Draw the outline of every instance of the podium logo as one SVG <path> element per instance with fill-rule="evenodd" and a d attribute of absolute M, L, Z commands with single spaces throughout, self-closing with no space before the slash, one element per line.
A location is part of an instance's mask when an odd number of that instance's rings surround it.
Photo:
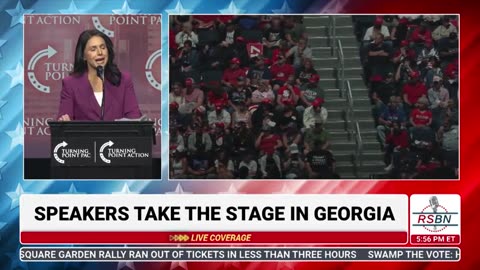
<path fill-rule="evenodd" d="M 54 157 L 58 163 L 64 164 L 65 162 L 65 160 L 61 159 L 58 155 L 58 150 L 62 147 L 66 147 L 68 144 L 64 141 L 60 143 L 55 146 L 54 151 Z"/>
<path fill-rule="evenodd" d="M 54 47 L 48 46 L 47 48 L 39 51 L 33 55 L 28 64 L 27 71 L 29 81 L 34 88 L 41 92 L 46 93 L 50 93 L 50 86 L 45 85 L 39 82 L 34 72 L 37 62 L 42 58 L 47 57 L 47 59 L 49 59 L 58 52 L 53 48 Z M 48 78 L 48 71 L 47 73 L 47 80 Z"/>
<path fill-rule="evenodd" d="M 120 148 L 112 147 L 116 144 L 113 141 L 109 140 L 109 141 L 102 144 L 99 150 L 99 155 L 101 160 L 105 163 L 110 164 L 112 163 L 112 159 L 131 159 L 144 158 L 148 158 L 150 157 L 150 153 L 145 153 L 139 152 L 138 153 L 136 148 Z"/>
<path fill-rule="evenodd" d="M 103 162 L 110 164 L 111 162 L 111 160 L 106 158 L 104 154 L 104 151 L 106 147 L 112 147 L 114 144 L 111 140 L 103 144 L 100 148 L 100 154 L 99 154 L 101 159 L 102 159 Z"/>
<path fill-rule="evenodd" d="M 65 148 L 69 145 L 66 141 L 62 141 L 62 142 L 57 144 L 54 148 L 53 153 L 53 155 L 56 161 L 61 164 L 65 164 L 66 159 L 88 159 L 92 157 L 92 156 L 89 149 L 75 149 Z"/>
<path fill-rule="evenodd" d="M 417 212 L 413 211 L 413 218 L 411 221 L 413 227 L 423 227 L 424 230 L 433 233 L 438 233 L 443 231 L 450 227 L 459 227 L 459 212 L 453 211 L 447 209 L 448 204 L 448 200 L 443 201 L 439 199 L 439 196 L 429 196 L 428 200 L 425 200 L 425 203 L 421 210 Z M 412 204 L 412 209 L 414 206 Z"/>

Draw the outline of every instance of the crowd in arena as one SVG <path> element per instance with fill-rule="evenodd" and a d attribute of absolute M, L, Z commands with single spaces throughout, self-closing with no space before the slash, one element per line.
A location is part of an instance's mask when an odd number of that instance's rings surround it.
<path fill-rule="evenodd" d="M 331 151 L 331 138 L 325 126 L 328 116 L 320 77 L 315 69 L 302 16 L 260 16 L 188 15 L 170 17 L 169 64 L 170 179 L 284 179 L 328 179 L 341 177 L 335 172 L 335 159 Z M 429 16 L 379 16 L 369 23 L 354 16 L 355 28 L 363 40 L 360 51 L 366 81 L 371 93 L 379 139 L 385 152 L 386 169 L 392 176 L 421 177 L 439 168 L 458 168 L 458 55 L 457 18 Z"/>
<path fill-rule="evenodd" d="M 386 170 L 390 177 L 407 178 L 458 178 L 459 121 L 458 108 L 458 16 L 375 16 L 370 20 L 360 17 L 355 17 L 357 38 L 362 39 L 361 57 L 374 109 L 374 115 L 377 125 L 378 137 L 385 152 Z"/>
<path fill-rule="evenodd" d="M 170 178 L 260 179 L 339 178 L 335 173 L 335 161 L 329 149 L 329 135 L 324 127 L 328 114 L 324 104 L 323 90 L 319 86 L 320 77 L 314 67 L 302 16 L 174 16 L 170 31 L 170 154 Z M 253 43 L 261 53 L 254 54 L 246 48 Z"/>

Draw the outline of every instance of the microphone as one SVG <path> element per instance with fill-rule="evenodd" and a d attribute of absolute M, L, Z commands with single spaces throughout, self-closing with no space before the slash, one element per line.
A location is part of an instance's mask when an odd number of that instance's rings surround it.
<path fill-rule="evenodd" d="M 96 67 L 97 76 L 103 81 L 104 79 L 104 70 L 103 66 L 100 65 Z"/>
<path fill-rule="evenodd" d="M 431 198 L 430 196 L 429 202 L 430 206 L 435 214 L 437 213 L 437 209 L 439 205 L 439 202 L 437 197 L 436 196 L 432 196 Z M 436 230 L 437 228 L 438 227 L 434 225 L 433 229 Z"/>
<path fill-rule="evenodd" d="M 437 209 L 439 205 L 439 202 L 437 197 L 436 196 L 432 196 L 431 198 L 430 196 L 429 202 L 432 209 L 434 213 L 437 213 Z"/>
<path fill-rule="evenodd" d="M 104 78 L 104 70 L 103 66 L 100 65 L 96 67 L 97 76 L 102 80 L 102 94 L 101 111 L 101 118 L 102 122 L 104 120 L 105 106 L 105 95 Z"/>

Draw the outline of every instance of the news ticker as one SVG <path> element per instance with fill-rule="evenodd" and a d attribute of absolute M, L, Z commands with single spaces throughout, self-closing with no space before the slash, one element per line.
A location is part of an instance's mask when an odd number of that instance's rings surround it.
<path fill-rule="evenodd" d="M 301 247 L 291 248 L 213 248 L 209 247 L 185 248 L 155 248 L 135 247 L 99 248 L 91 247 L 85 248 L 37 247 L 22 247 L 19 252 L 20 260 L 29 262 L 50 261 L 97 261 L 101 262 L 116 261 L 228 261 L 447 261 L 452 262 L 459 261 L 461 256 L 460 248 L 358 248 L 305 248 Z"/>
<path fill-rule="evenodd" d="M 409 198 L 405 195 L 370 195 L 258 194 L 172 194 L 160 195 L 142 194 L 114 195 L 71 195 L 27 194 L 20 197 L 20 242 L 25 245 L 34 244 L 86 244 L 99 245 L 118 244 L 207 245 L 236 244 L 240 245 L 285 244 L 356 244 L 383 244 L 404 245 L 408 243 L 430 245 L 434 244 L 455 245 L 460 244 L 460 197 L 456 195 L 413 195 Z"/>

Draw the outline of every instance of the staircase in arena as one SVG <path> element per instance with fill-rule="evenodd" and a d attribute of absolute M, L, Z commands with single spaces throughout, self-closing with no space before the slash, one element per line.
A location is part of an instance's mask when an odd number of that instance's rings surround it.
<path fill-rule="evenodd" d="M 341 81 L 336 72 L 340 67 L 338 55 L 338 51 L 332 47 L 333 37 L 329 28 L 332 24 L 329 16 L 316 15 L 316 16 L 304 16 L 304 23 L 309 39 L 308 43 L 313 51 L 314 65 L 320 76 L 320 85 L 325 91 L 325 106 L 329 113 L 326 127 L 331 136 L 331 150 L 337 162 L 336 169 L 342 179 L 368 178 L 372 175 L 384 173 L 383 155 L 376 137 L 376 131 L 371 109 L 372 109 L 368 95 L 368 90 L 364 83 L 362 75 L 363 71 L 360 61 L 359 52 L 359 45 L 354 34 L 354 28 L 351 16 L 339 15 L 335 16 L 335 38 L 341 41 L 344 59 L 344 76 L 350 83 L 352 91 L 354 120 L 359 124 L 362 143 L 362 154 L 360 158 L 362 162 L 355 162 L 355 156 L 357 145 L 355 129 L 351 129 L 356 123 L 347 122 L 346 115 L 349 106 L 345 94 L 341 94 L 340 89 Z"/>

